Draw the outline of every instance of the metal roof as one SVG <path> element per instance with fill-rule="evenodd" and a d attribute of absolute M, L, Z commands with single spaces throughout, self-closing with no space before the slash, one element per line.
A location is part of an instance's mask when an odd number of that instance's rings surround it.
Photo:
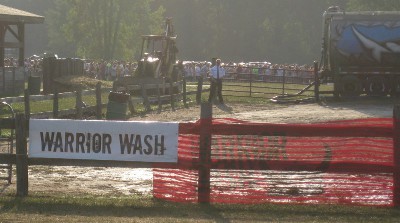
<path fill-rule="evenodd" d="M 39 15 L 38 15 L 25 11 L 2 5 L 0 5 L 0 22 L 17 23 L 33 24 L 38 23 L 43 23 L 44 21 L 44 17 Z"/>

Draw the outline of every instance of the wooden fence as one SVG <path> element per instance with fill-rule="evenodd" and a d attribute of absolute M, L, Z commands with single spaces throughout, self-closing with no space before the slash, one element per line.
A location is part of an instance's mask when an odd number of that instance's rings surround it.
<path fill-rule="evenodd" d="M 25 77 L 24 72 L 24 67 L 12 67 L 8 66 L 10 67 L 0 67 L 0 92 L 4 94 L 18 94 L 23 92 L 24 88 Z"/>
<path fill-rule="evenodd" d="M 64 116 L 73 115 L 78 119 L 82 118 L 83 114 L 89 112 L 96 113 L 96 118 L 100 120 L 102 116 L 101 112 L 107 105 L 107 101 L 102 101 L 101 95 L 108 92 L 121 90 L 114 86 L 111 88 L 102 88 L 99 82 L 95 90 L 83 90 L 79 89 L 73 92 L 58 93 L 56 88 L 53 94 L 41 95 L 30 95 L 29 91 L 25 90 L 24 96 L 2 98 L 1 100 L 10 104 L 15 103 L 24 103 L 24 109 L 26 114 L 35 118 L 56 118 Z M 136 105 L 141 104 L 145 106 L 146 111 L 150 110 L 150 104 L 158 104 L 158 111 L 162 111 L 162 105 L 169 102 L 173 111 L 175 108 L 175 102 L 181 100 L 186 108 L 187 106 L 187 95 L 197 94 L 196 99 L 201 98 L 201 93 L 209 91 L 209 88 L 202 87 L 200 92 L 194 91 L 187 91 L 187 81 L 185 78 L 181 81 L 172 83 L 154 84 L 130 85 L 124 90 L 140 92 L 136 97 L 132 97 L 129 101 L 129 110 L 134 114 Z M 292 89 L 288 87 L 285 77 L 282 77 L 278 80 L 270 80 L 272 77 L 261 80 L 253 80 L 253 78 L 238 80 L 228 78 L 224 81 L 223 96 L 244 97 L 249 97 L 272 98 L 272 96 L 283 95 L 288 91 L 312 92 L 307 86 L 306 89 Z M 46 111 L 38 113 L 32 113 L 30 108 L 32 102 L 46 101 L 44 100 L 53 100 L 53 107 L 52 111 Z M 75 100 L 75 104 L 74 108 L 61 110 L 59 108 L 59 99 L 68 99 Z M 87 106 L 81 97 L 90 96 L 91 95 L 96 98 L 96 104 Z M 172 91 L 168 94 L 160 94 L 168 88 L 176 88 L 181 86 L 182 91 L 179 94 Z M 160 89 L 156 95 L 149 95 L 147 92 L 151 89 L 156 89 Z M 315 88 L 314 93 L 316 98 L 319 98 L 318 91 L 319 83 Z M 279 85 L 273 86 L 267 86 L 258 84 L 274 83 Z M 192 85 L 199 85 L 199 82 L 191 82 Z M 306 80 L 299 77 L 296 78 L 303 82 Z M 307 76 L 307 83 L 311 81 Z M 314 78 L 316 82 L 319 78 Z M 266 95 L 271 95 L 271 97 L 266 97 Z M 253 74 L 248 77 L 253 77 Z"/>
<path fill-rule="evenodd" d="M 24 96 L 3 98 L 0 100 L 9 103 L 7 104 L 20 103 L 24 103 L 24 111 L 28 118 L 30 117 L 37 118 L 58 118 L 63 116 L 74 115 L 77 119 L 81 119 L 84 113 L 90 112 L 95 113 L 97 119 L 102 119 L 102 109 L 107 107 L 107 101 L 102 101 L 102 94 L 113 91 L 118 91 L 118 89 L 112 88 L 102 88 L 99 82 L 94 90 L 85 90 L 79 89 L 73 92 L 56 93 L 45 95 L 30 95 L 29 89 L 25 90 Z M 158 103 L 158 110 L 161 111 L 164 103 L 168 101 L 171 105 L 172 109 L 175 109 L 175 104 L 177 100 L 182 100 L 186 108 L 187 105 L 187 96 L 191 94 L 195 94 L 198 92 L 186 92 L 186 81 L 182 82 L 177 82 L 172 84 L 172 86 L 168 83 L 164 85 L 160 85 L 157 87 L 166 89 L 182 85 L 184 90 L 180 93 L 171 93 L 167 95 L 148 95 L 147 92 L 150 89 L 154 89 L 154 84 L 136 85 L 131 86 L 132 90 L 141 90 L 141 94 L 136 97 L 133 96 L 128 100 L 130 113 L 135 113 L 135 107 L 140 104 L 145 105 L 146 110 L 150 110 L 150 104 Z M 31 104 L 37 102 L 45 101 L 50 99 L 53 103 L 53 108 L 51 111 L 47 111 L 36 113 L 32 113 L 31 108 Z M 60 110 L 59 101 L 61 99 L 70 99 L 75 101 L 75 108 Z M 85 96 L 93 96 L 96 100 L 95 105 L 87 105 L 82 98 Z"/>
<path fill-rule="evenodd" d="M 15 119 L 0 119 L 0 125 L 5 128 L 16 129 L 16 154 L 0 154 L 0 163 L 16 165 L 17 182 L 17 196 L 28 196 L 28 167 L 33 165 L 72 166 L 115 167 L 128 167 L 132 168 L 139 167 L 151 167 L 152 163 L 141 162 L 119 161 L 82 160 L 64 159 L 30 158 L 27 154 L 27 134 L 29 127 L 29 120 L 22 114 L 18 114 Z M 179 127 L 184 129 L 182 133 L 181 129 L 179 134 L 198 134 L 200 141 L 200 153 L 198 153 L 198 164 L 194 165 L 198 170 L 198 182 L 197 186 L 198 192 L 198 197 L 197 201 L 201 203 L 210 203 L 210 168 L 218 168 L 217 163 L 211 163 L 211 144 L 212 132 L 218 129 L 218 125 L 214 126 L 212 122 L 212 104 L 206 103 L 201 106 L 201 118 L 199 124 L 181 123 Z M 393 173 L 393 191 L 392 204 L 397 207 L 400 206 L 400 124 L 400 105 L 394 107 L 393 129 L 387 127 L 383 128 L 379 126 L 373 127 L 374 129 L 387 137 L 393 136 L 393 167 L 383 166 L 382 168 L 389 172 Z M 337 134 L 341 136 L 346 136 L 343 131 L 361 137 L 368 135 L 368 129 L 360 130 L 358 126 L 342 126 L 333 130 L 323 126 L 315 130 L 305 125 L 298 125 L 295 130 L 288 130 L 288 136 L 296 136 L 300 135 L 315 136 L 331 136 Z M 228 130 L 230 135 L 232 131 L 242 135 L 275 136 L 269 127 L 260 132 L 249 132 L 247 127 L 245 133 L 241 127 L 243 125 L 233 125 L 234 128 Z M 311 164 L 306 161 L 295 161 L 297 166 L 303 166 L 305 171 Z M 177 164 L 159 163 L 157 168 L 174 168 Z M 368 169 L 353 168 L 351 171 L 359 171 L 359 173 L 368 173 Z M 284 161 L 279 161 L 283 164 L 290 165 L 290 162 Z M 281 130 L 286 128 L 286 126 L 277 126 Z M 341 167 L 336 170 L 343 171 L 347 171 Z M 296 171 L 289 168 L 288 171 Z"/>
<path fill-rule="evenodd" d="M 265 68 L 255 68 L 247 67 L 250 71 L 250 73 L 243 73 L 245 72 L 238 73 L 234 72 L 228 73 L 223 85 L 223 94 L 227 96 L 261 98 L 272 98 L 278 95 L 295 95 L 306 94 L 310 95 L 315 94 L 320 89 L 313 90 L 309 89 L 317 83 L 317 89 L 320 85 L 318 77 L 318 65 L 316 61 L 314 64 L 314 70 L 310 71 L 307 71 L 307 75 L 290 75 L 290 70 L 282 70 L 281 76 L 275 75 L 277 69 L 270 69 L 271 74 L 267 75 L 263 72 L 259 73 L 253 73 L 251 69 L 261 70 L 265 70 Z"/>

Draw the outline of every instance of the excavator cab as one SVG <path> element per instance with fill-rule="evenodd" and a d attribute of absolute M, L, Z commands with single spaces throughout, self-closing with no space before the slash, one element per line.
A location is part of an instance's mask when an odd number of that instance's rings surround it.
<path fill-rule="evenodd" d="M 176 82 L 181 80 L 181 75 L 176 74 L 177 70 L 176 57 L 178 50 L 176 46 L 176 36 L 173 27 L 171 18 L 167 18 L 165 22 L 165 28 L 163 33 L 159 35 L 142 35 L 142 44 L 140 58 L 138 61 L 138 66 L 133 75 L 134 76 L 127 76 L 118 78 L 115 82 L 115 85 L 119 91 L 123 91 L 131 93 L 133 96 L 141 93 L 132 89 L 129 85 L 164 84 L 168 82 Z M 151 89 L 147 88 L 149 94 L 159 91 L 156 89 Z M 174 92 L 180 91 L 176 86 Z M 163 92 L 169 92 L 164 90 L 163 90 Z"/>
<path fill-rule="evenodd" d="M 157 78 L 164 77 L 170 79 L 172 76 L 173 67 L 176 62 L 176 55 L 178 51 L 176 45 L 176 36 L 173 29 L 171 17 L 166 19 L 164 34 L 160 35 L 142 35 L 142 43 L 141 58 L 138 62 L 138 67 L 135 73 L 134 77 L 151 78 Z"/>

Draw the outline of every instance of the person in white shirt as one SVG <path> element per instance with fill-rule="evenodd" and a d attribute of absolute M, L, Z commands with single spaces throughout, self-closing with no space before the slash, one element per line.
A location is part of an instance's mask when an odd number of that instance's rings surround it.
<path fill-rule="evenodd" d="M 195 64 L 195 71 L 196 79 L 201 76 L 201 69 L 200 64 L 196 63 L 198 64 Z"/>
<path fill-rule="evenodd" d="M 217 95 L 220 103 L 223 104 L 222 89 L 222 79 L 225 75 L 225 70 L 222 66 L 221 68 L 221 60 L 217 58 L 215 66 L 211 67 L 210 70 L 210 78 L 211 84 L 210 89 L 210 93 L 209 97 L 208 102 L 211 103 L 213 98 L 214 98 L 215 91 L 217 91 Z"/>

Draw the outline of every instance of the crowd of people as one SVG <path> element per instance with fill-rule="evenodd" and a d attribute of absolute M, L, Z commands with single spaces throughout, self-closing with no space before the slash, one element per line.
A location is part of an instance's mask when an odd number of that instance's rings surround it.
<path fill-rule="evenodd" d="M 250 74 L 262 76 L 281 76 L 292 77 L 309 78 L 313 77 L 314 69 L 312 65 L 284 64 L 272 64 L 268 62 L 255 62 L 241 63 L 227 62 L 220 65 L 226 70 L 226 74 L 225 78 L 229 78 L 236 79 L 241 77 L 241 75 L 246 75 Z M 84 69 L 85 75 L 98 79 L 105 80 L 115 80 L 117 77 L 133 75 L 137 67 L 137 62 L 124 61 L 114 60 L 110 61 L 102 60 L 84 60 Z M 209 69 L 211 68 L 211 62 L 205 61 L 184 61 L 183 64 L 185 77 L 189 80 L 195 81 L 198 76 L 206 77 L 209 73 Z M 42 70 L 42 58 L 33 55 L 32 57 L 26 58 L 24 64 L 25 72 L 28 76 L 31 74 L 40 73 Z M 18 66 L 18 60 L 13 57 L 5 59 L 5 66 Z"/>
<path fill-rule="evenodd" d="M 94 78 L 104 80 L 114 80 L 118 77 L 125 76 L 129 76 L 133 75 L 137 67 L 137 62 L 130 62 L 114 60 L 115 61 L 108 61 L 102 60 L 98 61 L 92 60 L 86 60 L 84 64 L 84 66 L 85 74 Z"/>
<path fill-rule="evenodd" d="M 35 56 L 25 59 L 24 64 L 24 68 L 26 76 L 34 75 L 39 74 L 42 72 L 42 59 L 39 57 L 34 57 Z"/>
<path fill-rule="evenodd" d="M 133 74 L 137 67 L 137 62 L 130 62 L 114 60 L 110 61 L 100 60 L 84 60 L 84 74 L 93 78 L 104 80 L 114 80 L 118 77 L 123 76 L 133 75 Z M 42 73 L 43 65 L 42 67 L 43 58 L 36 56 L 32 56 L 25 59 L 24 62 L 24 69 L 26 76 L 34 75 Z M 18 60 L 12 57 L 4 59 L 4 66 L 9 67 L 18 67 Z"/>
<path fill-rule="evenodd" d="M 242 75 L 246 75 L 250 74 L 264 76 L 283 76 L 290 77 L 311 78 L 314 74 L 314 70 L 313 66 L 308 65 L 288 64 L 272 64 L 268 62 L 258 62 L 240 63 L 236 63 L 231 62 L 224 64 L 220 65 L 225 68 L 226 72 L 226 77 L 235 79 L 240 77 Z M 184 67 L 186 78 L 190 80 L 194 80 L 199 74 L 201 69 L 202 71 L 205 66 L 209 68 L 211 63 L 207 62 L 185 62 Z"/>
<path fill-rule="evenodd" d="M 40 58 L 32 57 L 28 58 L 27 57 L 24 61 L 24 70 L 26 74 L 34 73 L 38 73 L 42 71 L 42 67 L 41 60 Z M 18 63 L 19 63 L 18 59 L 11 57 L 9 57 L 4 59 L 4 66 L 7 67 L 18 67 Z"/>

